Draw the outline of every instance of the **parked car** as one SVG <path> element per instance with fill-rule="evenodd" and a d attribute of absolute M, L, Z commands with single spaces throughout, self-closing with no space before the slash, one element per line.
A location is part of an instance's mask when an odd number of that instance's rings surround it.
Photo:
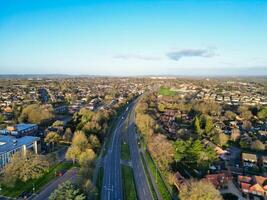
<path fill-rule="evenodd" d="M 56 171 L 55 175 L 61 177 L 59 176 L 63 176 L 66 172 L 66 170 L 61 170 L 57 172 Z"/>
<path fill-rule="evenodd" d="M 19 196 L 20 199 L 28 199 L 32 194 L 33 193 L 29 192 L 23 191 L 25 192 L 22 192 Z"/>

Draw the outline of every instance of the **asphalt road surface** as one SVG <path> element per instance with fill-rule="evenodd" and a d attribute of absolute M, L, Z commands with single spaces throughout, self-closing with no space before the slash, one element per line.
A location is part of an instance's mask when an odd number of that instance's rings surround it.
<path fill-rule="evenodd" d="M 122 178 L 120 162 L 121 134 L 125 124 L 124 123 L 126 118 L 129 113 L 130 115 L 130 121 L 129 126 L 127 131 L 129 139 L 129 147 L 130 149 L 133 168 L 138 197 L 138 199 L 143 200 L 152 200 L 152 195 L 149 189 L 148 181 L 147 180 L 141 160 L 140 155 L 138 150 L 137 141 L 135 135 L 134 110 L 134 108 L 136 101 L 133 101 L 124 112 L 123 117 L 121 116 L 114 131 L 110 147 L 104 161 L 104 175 L 102 189 L 102 194 L 101 196 L 102 200 L 123 200 Z"/>
<path fill-rule="evenodd" d="M 122 200 L 123 198 L 122 185 L 122 179 L 120 161 L 120 152 L 121 142 L 120 138 L 125 118 L 127 111 L 125 111 L 125 113 L 121 116 L 120 117 L 115 128 L 112 139 L 111 144 L 109 147 L 108 152 L 105 158 L 104 163 L 104 174 L 102 188 L 102 192 L 101 199 L 106 200 Z"/>
<path fill-rule="evenodd" d="M 76 180 L 77 170 L 78 169 L 74 168 L 70 170 L 69 170 L 62 176 L 56 179 L 51 182 L 46 186 L 45 187 L 42 191 L 33 198 L 33 200 L 48 200 L 50 195 L 58 186 L 59 185 L 64 182 L 68 180 L 71 180 L 69 181 L 74 182 Z"/>
<path fill-rule="evenodd" d="M 137 137 L 136 139 L 135 120 L 135 116 L 134 107 L 130 109 L 129 125 L 128 129 L 129 145 L 131 156 L 132 163 L 134 175 L 136 186 L 138 197 L 141 200 L 153 200 L 153 198 L 150 190 L 149 185 L 143 166 L 138 148 Z"/>

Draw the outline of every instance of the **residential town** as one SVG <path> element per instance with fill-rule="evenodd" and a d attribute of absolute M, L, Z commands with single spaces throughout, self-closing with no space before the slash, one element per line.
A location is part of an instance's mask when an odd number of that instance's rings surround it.
<path fill-rule="evenodd" d="M 156 92 L 152 93 L 143 101 L 148 107 L 146 112 L 150 117 L 150 123 L 155 124 L 154 132 L 164 135 L 166 138 L 161 141 L 162 147 L 165 140 L 166 144 L 181 140 L 188 141 L 200 141 L 205 149 L 209 148 L 214 150 L 218 158 L 210 158 L 208 165 L 203 167 L 188 163 L 195 162 L 183 157 L 181 150 L 176 149 L 173 156 L 168 160 L 162 156 L 162 158 L 154 151 L 153 142 L 148 150 L 152 157 L 160 163 L 165 162 L 169 163 L 169 166 L 159 165 L 164 177 L 173 176 L 169 183 L 174 184 L 179 192 L 182 185 L 187 185 L 190 178 L 196 178 L 210 182 L 225 195 L 226 200 L 229 194 L 235 195 L 237 199 L 266 199 L 267 193 L 267 170 L 266 166 L 267 130 L 266 85 L 256 82 L 249 82 L 216 80 L 207 79 L 198 81 L 194 80 L 189 83 L 177 83 L 173 82 L 162 87 Z M 144 135 L 145 140 L 152 140 L 153 136 Z M 175 154 L 177 154 L 179 162 L 175 161 L 176 165 L 172 164 L 172 159 L 176 160 Z M 182 142 L 176 148 L 181 148 Z M 140 129 L 145 131 L 140 124 Z M 168 168 L 172 168 L 172 174 Z"/>
<path fill-rule="evenodd" d="M 1 79 L 0 149 L 0 165 L 3 182 L 0 186 L 3 197 L 38 198 L 42 193 L 43 188 L 57 180 L 62 180 L 57 174 L 63 175 L 67 171 L 77 171 L 77 166 L 82 174 L 83 168 L 93 168 L 95 172 L 102 169 L 100 162 L 102 153 L 105 149 L 105 141 L 109 139 L 108 131 L 113 118 L 117 116 L 114 111 L 118 113 L 135 98 L 142 97 L 136 108 L 136 127 L 139 134 L 140 151 L 144 166 L 149 172 L 148 178 L 156 185 L 152 186 L 166 199 L 173 199 L 172 195 L 179 193 L 183 187 L 191 185 L 190 180 L 197 180 L 211 183 L 220 193 L 224 199 L 267 199 L 267 127 L 266 86 L 262 82 L 242 80 L 231 81 L 215 79 L 180 79 L 175 77 L 119 78 L 107 78 L 95 77 L 93 78 L 56 78 L 11 79 Z M 38 181 L 33 181 L 34 187 L 28 179 L 30 186 L 14 193 L 14 186 L 24 179 L 16 178 L 16 183 L 6 179 L 6 175 L 10 166 L 18 153 L 31 156 L 31 152 L 48 161 L 48 174 L 54 172 L 56 176 L 39 185 Z M 82 137 L 84 133 L 88 139 L 89 149 L 80 150 L 92 159 L 86 165 L 82 159 L 70 152 L 74 147 L 75 137 Z M 88 195 L 99 200 L 99 192 L 103 186 L 93 183 L 95 189 L 89 191 Z M 96 166 L 91 166 L 91 161 Z"/>

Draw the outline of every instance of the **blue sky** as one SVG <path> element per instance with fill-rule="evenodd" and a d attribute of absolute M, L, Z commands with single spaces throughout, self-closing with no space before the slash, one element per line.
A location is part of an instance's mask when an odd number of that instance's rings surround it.
<path fill-rule="evenodd" d="M 152 1 L 119 1 L 45 0 L 0 0 L 0 74 L 54 73 L 73 74 L 116 75 L 261 75 L 267 75 L 267 1 L 226 0 L 192 1 L 188 0 Z"/>

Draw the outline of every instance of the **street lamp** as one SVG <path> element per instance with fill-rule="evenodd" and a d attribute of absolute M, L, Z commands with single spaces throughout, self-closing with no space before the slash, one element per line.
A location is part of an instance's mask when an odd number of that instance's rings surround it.
<path fill-rule="evenodd" d="M 34 194 L 35 191 L 35 186 L 33 182 L 33 190 L 32 188 Z"/>

